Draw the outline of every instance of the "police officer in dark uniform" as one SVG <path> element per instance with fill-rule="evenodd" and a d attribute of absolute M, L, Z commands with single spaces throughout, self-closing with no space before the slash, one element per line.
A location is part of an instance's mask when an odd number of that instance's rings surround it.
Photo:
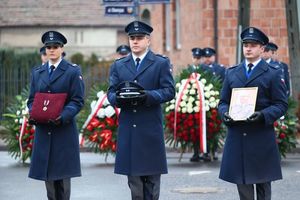
<path fill-rule="evenodd" d="M 46 63 L 48 60 L 47 53 L 46 55 L 46 50 L 45 46 L 44 46 L 40 48 L 40 54 L 42 65 Z"/>
<path fill-rule="evenodd" d="M 281 68 L 282 72 L 283 79 L 286 85 L 287 90 L 286 92 L 288 97 L 290 94 L 290 79 L 288 66 L 286 63 L 279 61 L 277 61 L 276 54 L 277 49 L 278 51 L 278 47 L 275 43 L 269 42 L 265 47 L 264 54 L 263 52 L 262 56 L 266 61 L 267 62 L 272 65 L 278 66 Z"/>
<path fill-rule="evenodd" d="M 202 59 L 202 53 L 203 55 L 202 49 L 198 47 L 193 48 L 191 49 L 192 53 L 192 67 L 191 65 L 192 70 L 194 70 L 200 67 L 202 61 L 201 57 Z"/>
<path fill-rule="evenodd" d="M 288 107 L 286 95 L 285 93 L 286 89 L 285 85 L 281 80 L 281 69 L 270 65 L 260 58 L 265 46 L 268 42 L 268 37 L 260 30 L 254 27 L 248 27 L 241 32 L 241 39 L 243 43 L 243 52 L 245 59 L 242 63 L 228 69 L 224 81 L 219 106 L 219 112 L 228 130 L 225 144 L 223 154 L 220 172 L 220 178 L 226 181 L 237 184 L 238 192 L 241 200 L 251 200 L 255 199 L 254 185 L 256 185 L 257 200 L 271 200 L 271 182 L 282 178 L 280 162 L 280 156 L 277 144 L 273 123 L 279 118 L 284 115 Z M 255 112 L 244 121 L 234 121 L 228 113 L 231 99 L 232 88 L 247 88 L 249 87 L 258 87 L 258 92 L 256 101 Z"/>
<path fill-rule="evenodd" d="M 216 52 L 213 48 L 207 47 L 202 49 L 203 51 L 203 62 L 202 66 L 203 70 L 207 71 L 211 73 L 216 76 L 219 76 L 222 82 L 223 82 L 225 74 L 225 70 L 224 66 L 220 65 L 221 64 L 216 63 L 216 59 L 215 54 L 216 56 Z"/>
<path fill-rule="evenodd" d="M 113 106 L 117 106 L 121 108 L 119 119 L 119 124 L 115 165 L 115 174 L 127 175 L 128 179 L 128 184 L 131 191 L 132 200 L 155 200 L 159 199 L 160 187 L 160 176 L 167 173 L 167 167 L 163 127 L 163 121 L 161 104 L 173 99 L 175 95 L 174 81 L 171 72 L 171 68 L 169 60 L 162 56 L 154 54 L 149 48 L 150 44 L 150 34 L 154 29 L 147 24 L 140 21 L 133 21 L 126 26 L 125 31 L 128 35 L 131 50 L 131 54 L 115 61 L 111 67 L 108 94 L 108 100 Z"/>
<path fill-rule="evenodd" d="M 56 119 L 47 121 L 49 123 L 38 123 L 33 118 L 29 117 L 29 123 L 35 125 L 35 135 L 29 175 L 30 178 L 45 181 L 48 199 L 53 200 L 69 200 L 71 191 L 71 178 L 81 176 L 78 130 L 76 126 L 75 117 L 83 106 L 84 102 L 84 85 L 80 68 L 76 65 L 71 64 L 62 58 L 63 47 L 67 43 L 67 39 L 60 33 L 56 31 L 48 31 L 42 35 L 41 39 L 46 49 L 46 53 L 48 57 L 48 62 L 32 70 L 30 93 L 27 105 L 31 113 L 34 98 L 36 93 L 67 93 L 67 98 L 61 113 Z"/>
<path fill-rule="evenodd" d="M 117 47 L 116 51 L 120 57 L 120 58 L 123 57 L 128 56 L 126 55 L 130 54 L 131 50 L 129 46 L 127 45 L 121 45 Z"/>

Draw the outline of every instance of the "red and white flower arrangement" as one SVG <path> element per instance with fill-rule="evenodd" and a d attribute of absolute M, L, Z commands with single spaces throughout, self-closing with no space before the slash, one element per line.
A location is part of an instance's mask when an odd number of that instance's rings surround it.
<path fill-rule="evenodd" d="M 177 79 L 176 88 L 176 97 L 177 98 L 165 104 L 165 113 L 166 139 L 167 143 L 173 144 L 175 147 L 180 146 L 183 152 L 189 147 L 195 144 L 198 139 L 200 146 L 200 151 L 205 153 L 208 149 L 211 153 L 222 143 L 224 130 L 219 116 L 217 110 L 217 106 L 219 102 L 220 80 L 208 73 L 200 70 L 196 71 L 190 71 L 186 68 Z"/>
<path fill-rule="evenodd" d="M 17 95 L 14 102 L 7 108 L 7 113 L 3 114 L 4 119 L 3 123 L 5 128 L 9 131 L 4 136 L 4 141 L 7 145 L 9 154 L 16 159 L 18 158 L 24 163 L 28 159 L 30 159 L 32 152 L 35 129 L 35 127 L 28 124 L 28 120 L 29 114 L 27 106 L 27 99 L 29 92 L 28 87 L 22 90 L 21 95 Z"/>
<path fill-rule="evenodd" d="M 107 96 L 105 92 L 101 90 L 101 91 L 97 92 L 93 99 L 90 103 L 90 112 L 82 127 L 81 133 L 82 133 L 81 145 L 83 146 L 85 141 L 87 146 L 91 148 L 97 153 L 102 153 L 106 154 L 106 156 L 110 153 L 115 155 L 117 138 L 116 133 L 117 133 L 118 121 L 119 109 L 112 107 L 108 101 Z"/>

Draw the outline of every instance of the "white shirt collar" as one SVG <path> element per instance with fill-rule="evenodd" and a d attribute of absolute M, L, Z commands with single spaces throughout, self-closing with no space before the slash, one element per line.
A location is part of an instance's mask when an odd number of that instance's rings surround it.
<path fill-rule="evenodd" d="M 56 69 L 62 60 L 62 58 L 61 58 L 57 61 L 59 62 L 53 63 L 51 63 L 49 59 L 48 64 L 49 68 L 51 65 L 55 66 L 54 71 Z"/>
<path fill-rule="evenodd" d="M 140 64 L 148 52 L 150 50 L 147 49 L 144 54 L 143 54 L 140 56 L 136 56 L 136 55 L 132 53 L 132 57 L 135 63 L 136 58 L 140 58 Z"/>
<path fill-rule="evenodd" d="M 272 62 L 271 61 L 271 58 L 270 58 L 265 61 L 268 63 Z"/>
<path fill-rule="evenodd" d="M 253 70 L 256 66 L 261 60 L 261 58 L 259 59 L 258 60 L 254 62 L 250 62 L 253 64 L 253 68 L 252 68 Z M 251 63 L 247 60 L 245 60 L 246 68 L 248 68 L 248 64 Z"/>

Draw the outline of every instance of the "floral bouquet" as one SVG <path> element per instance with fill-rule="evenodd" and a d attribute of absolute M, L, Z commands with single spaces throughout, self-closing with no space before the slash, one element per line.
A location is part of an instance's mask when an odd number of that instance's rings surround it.
<path fill-rule="evenodd" d="M 21 95 L 17 95 L 15 100 L 12 105 L 7 108 L 7 113 L 3 114 L 4 119 L 3 123 L 5 128 L 8 130 L 8 134 L 4 134 L 4 141 L 7 145 L 9 154 L 16 159 L 18 158 L 24 163 L 28 158 L 30 159 L 32 151 L 34 136 L 35 131 L 34 126 L 28 124 L 28 117 L 29 115 L 27 105 L 27 99 L 29 92 L 29 88 L 27 87 L 22 91 Z"/>
<path fill-rule="evenodd" d="M 224 136 L 224 129 L 217 111 L 217 107 L 219 100 L 219 92 L 221 88 L 221 83 L 218 77 L 214 76 L 208 72 L 205 72 L 200 69 L 193 69 L 192 71 L 190 66 L 189 68 L 182 71 L 182 72 L 176 80 L 176 99 L 175 99 L 165 104 L 165 110 L 166 142 L 172 144 L 176 147 L 180 146 L 183 153 L 187 148 L 193 146 L 198 141 L 199 141 L 201 153 L 202 152 L 210 151 L 212 159 L 212 154 L 218 147 L 222 145 Z"/>
<path fill-rule="evenodd" d="M 108 101 L 106 94 L 103 90 L 99 90 L 99 88 L 94 87 L 91 92 L 92 94 L 87 102 L 90 106 L 90 111 L 83 124 L 81 131 L 82 135 L 81 146 L 86 141 L 87 146 L 93 149 L 97 153 L 102 153 L 106 154 L 106 159 L 109 153 L 115 154 L 117 137 L 116 135 L 118 124 L 118 119 L 119 109 L 112 107 Z"/>
<path fill-rule="evenodd" d="M 298 121 L 298 120 L 295 113 L 296 103 L 295 101 L 290 98 L 289 99 L 289 107 L 287 113 L 274 123 L 274 125 L 276 133 L 276 139 L 279 149 L 281 156 L 286 157 L 286 153 L 290 152 L 292 149 L 296 148 L 297 141 L 296 136 L 296 125 Z"/>

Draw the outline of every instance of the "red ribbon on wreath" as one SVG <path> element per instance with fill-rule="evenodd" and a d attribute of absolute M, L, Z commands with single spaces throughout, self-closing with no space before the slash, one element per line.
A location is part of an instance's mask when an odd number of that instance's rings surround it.
<path fill-rule="evenodd" d="M 196 84 L 196 87 L 198 92 L 199 104 L 199 111 L 200 115 L 199 120 L 199 134 L 200 150 L 202 153 L 206 153 L 207 149 L 206 134 L 206 116 L 205 105 L 204 92 L 204 88 L 203 84 L 199 81 L 200 74 L 196 73 L 192 73 L 188 79 L 184 84 L 183 87 L 179 88 L 178 97 L 176 100 L 175 104 L 174 125 L 174 138 L 176 142 L 177 128 L 177 115 L 180 104 L 181 101 L 184 94 L 184 92 L 187 88 L 189 84 L 193 79 Z"/>

